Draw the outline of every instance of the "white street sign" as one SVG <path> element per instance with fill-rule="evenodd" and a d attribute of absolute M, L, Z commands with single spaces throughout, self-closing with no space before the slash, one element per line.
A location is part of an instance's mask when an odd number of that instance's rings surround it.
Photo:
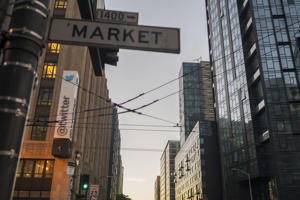
<path fill-rule="evenodd" d="M 96 12 L 96 16 L 95 20 L 99 22 L 110 23 L 122 24 L 126 24 L 137 25 L 138 23 L 138 13 L 130 12 L 117 11 L 109 10 L 97 9 Z"/>
<path fill-rule="evenodd" d="M 75 171 L 75 167 L 76 167 L 75 163 L 69 162 L 68 163 L 66 172 L 68 176 L 69 175 L 73 176 Z"/>
<path fill-rule="evenodd" d="M 119 48 L 140 50 L 173 53 L 180 53 L 180 30 L 177 28 L 166 28 L 146 26 L 123 25 L 84 21 L 71 19 L 53 19 L 51 25 L 49 36 L 49 40 L 67 44 L 83 46 L 91 46 L 107 48 Z"/>

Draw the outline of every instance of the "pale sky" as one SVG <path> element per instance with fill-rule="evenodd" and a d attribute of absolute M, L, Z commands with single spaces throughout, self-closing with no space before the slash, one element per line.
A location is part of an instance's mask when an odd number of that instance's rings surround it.
<path fill-rule="evenodd" d="M 177 77 L 182 62 L 187 61 L 191 61 L 200 57 L 204 60 L 208 60 L 208 45 L 207 38 L 205 0 L 106 0 L 106 9 L 113 10 L 139 12 L 139 25 L 143 25 L 180 28 L 181 40 L 181 54 L 172 54 L 127 50 L 120 50 L 118 67 L 107 66 L 106 71 L 111 100 L 115 102 L 120 103 L 165 83 Z M 134 200 L 154 200 L 154 185 L 155 179 L 160 173 L 160 159 L 162 152 L 150 151 L 142 151 L 144 149 L 164 149 L 168 140 L 180 139 L 179 138 L 179 129 L 168 127 L 148 127 L 128 126 L 120 125 L 121 133 L 121 148 L 136 148 L 142 150 L 140 151 L 129 151 L 125 149 L 121 151 L 123 163 L 125 169 L 124 176 L 124 194 L 128 195 Z M 142 113 L 148 114 L 174 122 L 179 124 L 179 114 L 178 93 L 141 110 Z M 164 87 L 140 98 L 130 103 L 123 105 L 131 108 L 135 108 L 163 97 L 179 90 L 178 80 Z M 120 124 L 161 125 L 172 126 L 172 124 L 134 114 L 119 114 Z M 177 130 L 178 132 L 154 131 L 145 131 L 123 130 L 121 129 L 134 129 Z"/>

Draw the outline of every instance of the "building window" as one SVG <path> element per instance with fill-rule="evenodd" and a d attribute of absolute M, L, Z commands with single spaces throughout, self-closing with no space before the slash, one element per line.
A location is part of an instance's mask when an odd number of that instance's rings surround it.
<path fill-rule="evenodd" d="M 65 9 L 67 8 L 67 4 L 68 4 L 67 0 L 55 0 L 55 4 L 54 8 L 58 8 Z"/>
<path fill-rule="evenodd" d="M 44 105 L 51 106 L 52 101 L 53 89 L 54 88 L 40 88 L 38 100 L 38 105 Z"/>
<path fill-rule="evenodd" d="M 45 63 L 44 66 L 42 74 L 42 78 L 55 78 L 56 74 L 56 65 L 58 64 L 52 63 Z"/>
<path fill-rule="evenodd" d="M 297 83 L 296 74 L 295 72 L 284 72 L 284 78 L 286 86 L 287 87 L 297 87 Z"/>
<path fill-rule="evenodd" d="M 53 174 L 54 164 L 53 160 L 46 160 L 45 175 L 46 178 L 51 178 Z"/>
<path fill-rule="evenodd" d="M 32 129 L 31 136 L 31 140 L 35 140 L 42 141 L 46 140 L 47 128 L 47 126 L 43 125 L 36 125 L 34 124 Z"/>
<path fill-rule="evenodd" d="M 14 191 L 13 195 L 14 199 L 24 198 L 29 199 L 37 199 L 37 200 L 42 198 L 44 199 L 48 199 L 46 198 L 50 199 L 50 191 L 23 191 L 19 190 L 21 191 Z"/>
<path fill-rule="evenodd" d="M 36 160 L 35 163 L 34 174 L 34 178 L 39 178 L 43 177 L 44 166 L 45 164 L 45 160 Z"/>
<path fill-rule="evenodd" d="M 288 99 L 291 100 L 300 100 L 300 95 L 295 72 L 284 72 L 284 79 L 287 92 Z"/>
<path fill-rule="evenodd" d="M 48 49 L 47 49 L 49 53 L 59 54 L 60 52 L 60 43 L 48 43 Z"/>
<path fill-rule="evenodd" d="M 274 23 L 276 34 L 277 42 L 288 42 L 289 40 L 288 38 L 288 34 L 286 28 L 286 24 L 283 18 L 278 18 L 280 19 L 274 19 Z"/>
<path fill-rule="evenodd" d="M 17 173 L 17 177 L 20 178 L 52 178 L 54 165 L 54 160 L 41 160 L 43 159 L 37 160 L 25 159 L 21 159 L 18 166 Z"/>
<path fill-rule="evenodd" d="M 279 50 L 280 58 L 282 64 L 282 68 L 285 69 L 294 69 L 293 56 L 292 58 L 291 50 L 289 45 L 280 45 L 278 46 Z"/>
<path fill-rule="evenodd" d="M 23 164 L 23 160 L 20 160 L 18 164 L 18 170 L 17 168 L 16 176 L 17 178 L 21 176 L 21 171 Z"/>
<path fill-rule="evenodd" d="M 27 160 L 24 162 L 23 160 L 23 166 L 24 164 L 23 171 L 23 173 L 21 170 L 21 176 L 24 178 L 30 178 L 32 177 L 34 162 L 34 160 Z"/>

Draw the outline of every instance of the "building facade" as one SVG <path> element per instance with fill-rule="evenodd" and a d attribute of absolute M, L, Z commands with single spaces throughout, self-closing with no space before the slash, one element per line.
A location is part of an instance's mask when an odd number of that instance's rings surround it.
<path fill-rule="evenodd" d="M 247 174 L 251 175 L 252 191 L 253 199 L 291 200 L 299 198 L 300 176 L 300 163 L 298 154 L 300 150 L 299 121 L 300 104 L 299 83 L 300 68 L 295 65 L 294 49 L 296 48 L 296 40 L 295 36 L 299 28 L 300 2 L 292 0 L 206 0 L 210 55 L 215 85 L 215 101 L 217 113 L 217 118 L 222 170 L 224 198 L 229 200 L 250 199 Z"/>
<path fill-rule="evenodd" d="M 218 200 L 222 198 L 221 175 L 218 141 L 216 130 L 215 113 L 213 103 L 214 96 L 212 88 L 213 84 L 209 62 L 202 61 L 199 63 L 183 63 L 180 73 L 180 89 L 181 93 L 179 97 L 180 103 L 180 118 L 184 126 L 181 127 L 190 133 L 183 133 L 180 138 L 181 148 L 175 159 L 175 173 L 176 177 L 175 181 L 176 191 L 176 200 L 193 199 L 211 199 Z"/>
<path fill-rule="evenodd" d="M 300 30 L 299 33 L 297 35 L 296 42 L 297 40 L 297 45 L 295 50 L 295 54 L 294 52 L 296 60 L 295 63 L 297 68 L 300 68 Z"/>
<path fill-rule="evenodd" d="M 109 96 L 105 74 L 101 77 L 95 77 L 93 66 L 93 57 L 87 47 L 71 46 L 49 42 L 39 62 L 38 73 L 38 83 L 32 95 L 28 119 L 25 130 L 21 156 L 17 172 L 17 176 L 14 193 L 14 199 L 58 199 L 63 200 L 84 198 L 88 191 L 82 191 L 80 183 L 84 177 L 88 184 L 96 186 L 99 200 L 107 200 L 109 192 L 108 184 L 109 180 L 110 159 L 112 118 L 112 105 Z M 78 1 L 74 0 L 50 0 L 50 16 L 81 19 Z M 70 136 L 67 143 L 53 145 L 57 134 L 68 131 Z M 72 86 L 74 92 L 65 90 L 64 85 Z M 71 101 L 74 107 L 66 110 Z M 74 73 L 65 76 L 65 71 Z M 60 105 L 60 98 L 64 98 L 63 104 Z M 99 5 L 104 6 L 103 1 L 98 1 Z M 70 92 L 72 97 L 65 97 Z M 74 83 L 74 77 L 78 78 Z M 75 172 L 69 169 L 74 169 L 75 164 Z"/>
<path fill-rule="evenodd" d="M 154 200 L 160 200 L 160 176 L 157 176 L 155 180 L 154 191 Z"/>
<path fill-rule="evenodd" d="M 213 102 L 210 95 L 211 93 L 211 81 L 205 81 L 207 80 L 211 80 L 210 77 L 211 71 L 210 73 L 209 61 L 202 61 L 199 63 L 185 62 L 183 63 L 179 73 L 179 90 L 180 88 L 179 97 L 179 102 L 180 112 L 179 110 L 181 128 L 180 131 L 180 142 L 182 146 L 196 123 L 200 120 L 214 120 Z M 207 93 L 208 91 L 208 96 L 202 95 Z"/>
<path fill-rule="evenodd" d="M 120 153 L 121 143 L 121 139 L 119 127 L 119 121 L 116 107 L 114 107 L 113 109 L 112 130 L 111 128 L 112 134 L 111 141 L 110 162 L 109 167 L 110 165 L 109 172 L 109 182 L 108 189 L 109 187 L 109 192 L 108 196 L 110 200 L 115 200 L 117 195 L 118 194 L 122 194 L 123 181 L 121 168 L 122 170 L 122 161 Z"/>
<path fill-rule="evenodd" d="M 202 123 L 197 123 L 178 153 L 175 159 L 175 176 L 176 196 L 176 200 L 201 199 L 205 199 L 218 200 L 222 199 L 222 185 L 219 152 L 217 141 L 217 134 L 215 129 L 216 125 L 214 121 L 202 121 Z"/>
<path fill-rule="evenodd" d="M 160 160 L 160 199 L 163 200 L 175 200 L 175 184 L 174 180 L 175 164 L 175 157 L 180 148 L 180 142 L 178 141 L 169 140 L 165 148 Z"/>
<path fill-rule="evenodd" d="M 118 184 L 117 184 L 119 188 L 118 189 L 118 194 L 123 194 L 123 188 L 124 172 L 124 167 L 122 163 L 123 163 L 120 155 L 119 157 L 119 161 L 120 165 L 119 166 L 119 170 L 118 174 L 119 174 Z"/>

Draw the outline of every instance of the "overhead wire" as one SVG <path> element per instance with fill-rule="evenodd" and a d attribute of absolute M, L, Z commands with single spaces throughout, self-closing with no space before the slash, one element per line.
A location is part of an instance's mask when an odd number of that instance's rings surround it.
<path fill-rule="evenodd" d="M 185 76 L 196 71 L 198 71 L 201 69 L 199 68 L 195 69 L 197 70 L 193 70 L 190 72 L 188 72 L 182 75 L 167 82 L 159 86 L 142 93 L 120 104 L 124 104 L 130 102 L 139 98 L 145 95 L 163 87 Z M 221 60 L 227 57 L 228 56 L 232 55 L 237 52 L 245 49 L 242 47 L 238 49 L 226 55 L 224 55 L 212 61 L 213 63 L 217 61 Z M 274 34 L 275 33 L 270 33 L 271 34 L 265 35 L 261 38 L 256 41 L 257 42 L 266 38 Z M 299 21 L 296 22 L 291 24 L 286 27 L 291 27 L 295 25 L 295 24 L 299 24 Z M 278 28 L 280 29 L 273 31 L 276 33 L 277 32 L 286 29 L 284 28 Z M 234 67 L 230 69 L 229 70 L 236 68 Z M 220 74 L 216 74 L 217 77 Z M 249 51 L 251 48 L 252 47 L 249 47 Z M 269 33 L 270 32 L 267 32 L 265 33 Z M 223 71 L 222 74 L 224 73 Z M 262 30 L 261 32 L 263 32 Z"/>
<path fill-rule="evenodd" d="M 146 132 L 159 132 L 159 134 L 164 133 L 177 133 L 181 132 L 179 130 L 175 130 L 159 129 L 148 129 L 126 128 L 120 128 L 117 130 L 124 131 L 131 131 Z M 71 128 L 76 129 L 74 128 L 81 129 L 89 129 L 106 130 L 110 130 L 113 128 L 109 127 L 100 127 L 82 126 L 78 126 L 74 125 L 76 126 L 64 126 L 67 128 Z M 50 125 L 45 124 L 43 125 L 28 124 L 25 126 L 30 127 L 34 127 L 36 126 L 40 127 L 44 127 L 53 128 L 58 127 L 60 126 Z M 126 132 L 122 132 L 122 134 L 124 133 Z M 194 132 L 193 130 L 192 132 Z M 133 132 L 129 132 L 131 133 Z"/>
<path fill-rule="evenodd" d="M 119 113 L 120 114 L 127 113 L 129 112 L 137 114 L 143 116 L 151 118 L 162 121 L 173 124 L 177 124 L 177 123 L 169 121 L 170 120 L 163 119 L 159 117 L 154 116 L 147 114 L 142 113 L 137 111 L 133 109 L 131 109 L 117 103 L 112 102 L 110 99 L 107 99 L 103 97 L 100 95 L 96 94 L 96 93 L 89 90 L 80 86 L 80 85 L 69 81 L 62 76 L 56 74 L 56 76 L 66 81 L 71 84 L 76 86 L 80 89 L 101 99 L 108 103 L 112 103 L 113 105 L 122 109 L 126 111 L 124 111 Z"/>
<path fill-rule="evenodd" d="M 107 102 L 110 102 L 115 106 L 126 110 L 117 114 L 122 114 L 130 112 L 159 120 L 166 122 L 171 123 L 178 125 L 178 123 L 172 122 L 168 120 L 162 119 L 158 117 L 153 116 L 141 113 L 136 111 L 146 107 L 147 107 L 171 96 L 176 94 L 182 90 L 184 89 L 182 89 L 176 92 L 174 92 L 166 96 L 159 99 L 157 99 L 151 102 L 141 106 L 134 109 L 130 109 L 123 106 L 122 105 L 129 102 L 134 100 L 144 95 L 154 91 L 177 80 L 182 77 L 194 72 L 200 70 L 200 68 L 197 68 L 197 69 L 190 72 L 184 74 L 163 84 L 148 91 L 140 94 L 135 97 L 128 100 L 119 104 L 112 102 L 111 101 L 104 98 L 84 88 L 80 87 L 80 86 L 68 81 L 68 82 L 77 86 L 77 87 L 82 89 L 82 90 L 94 95 Z M 212 76 L 215 77 L 228 71 L 232 71 L 235 68 L 240 66 L 238 65 L 242 65 L 246 63 L 244 62 L 242 63 L 236 64 L 236 66 L 229 69 L 224 70 L 220 73 Z M 95 111 L 102 109 L 107 109 L 111 107 L 101 107 L 103 108 L 86 109 L 86 110 L 75 112 L 77 113 Z M 212 61 L 213 62 L 215 62 L 235 53 L 241 50 L 244 48 L 240 48 L 235 51 L 221 57 Z M 99 114 L 101 115 L 97 115 L 94 117 L 113 115 L 111 114 Z M 264 38 L 272 35 L 275 33 L 271 33 L 268 35 L 263 36 L 265 37 L 260 38 L 260 40 L 264 39 Z M 290 25 L 290 26 L 294 25 L 299 23 L 300 22 L 296 22 Z M 265 53 L 265 55 L 272 53 L 272 51 Z M 245 69 L 243 73 L 246 73 Z M 63 77 L 59 77 L 63 79 L 65 78 Z M 207 77 L 210 78 L 211 80 L 211 77 Z M 280 30 L 275 31 L 276 32 Z M 272 58 L 274 57 L 269 57 Z M 245 85 L 247 84 L 242 84 Z"/>
<path fill-rule="evenodd" d="M 180 92 L 193 86 L 194 85 L 190 85 L 190 86 L 184 88 L 172 93 L 160 98 L 153 101 L 149 103 L 144 105 L 137 108 L 131 109 L 132 111 L 136 111 L 143 108 L 147 107 L 162 100 L 167 98 Z M 86 116 L 81 118 L 76 118 L 78 119 L 82 119 L 88 117 L 95 117 L 108 116 L 113 114 L 111 113 L 107 113 L 109 114 L 99 114 L 90 116 Z M 122 112 L 117 113 L 120 114 L 128 113 L 128 111 L 124 111 Z M 98 111 L 98 107 L 97 109 L 91 109 L 88 111 Z M 245 84 L 240 85 L 240 87 L 243 87 L 247 85 L 247 83 L 243 83 Z M 233 94 L 234 94 L 238 92 L 237 89 L 234 93 L 230 93 Z M 275 72 L 281 72 L 281 70 L 277 70 L 279 71 L 272 71 Z M 241 65 L 245 63 L 243 62 L 244 63 L 240 63 L 237 65 Z M 267 52 L 264 54 L 268 54 L 272 52 Z M 151 117 L 157 118 L 153 116 L 149 116 L 149 117 L 153 118 Z M 158 120 L 165 121 L 164 119 L 162 120 L 160 119 Z M 214 76 L 218 76 L 220 74 L 218 74 Z M 205 79 L 205 76 L 201 77 Z M 208 89 L 209 92 L 212 89 Z M 244 70 L 243 74 L 246 73 Z M 210 79 L 212 78 L 208 77 L 206 77 Z M 204 89 L 202 88 L 201 90 L 203 91 Z M 175 124 L 174 121 L 173 124 Z M 221 72 L 224 73 L 226 72 Z M 69 113 L 72 114 L 74 113 Z M 197 70 L 199 70 L 198 68 Z M 226 71 L 228 71 L 227 69 Z"/>

